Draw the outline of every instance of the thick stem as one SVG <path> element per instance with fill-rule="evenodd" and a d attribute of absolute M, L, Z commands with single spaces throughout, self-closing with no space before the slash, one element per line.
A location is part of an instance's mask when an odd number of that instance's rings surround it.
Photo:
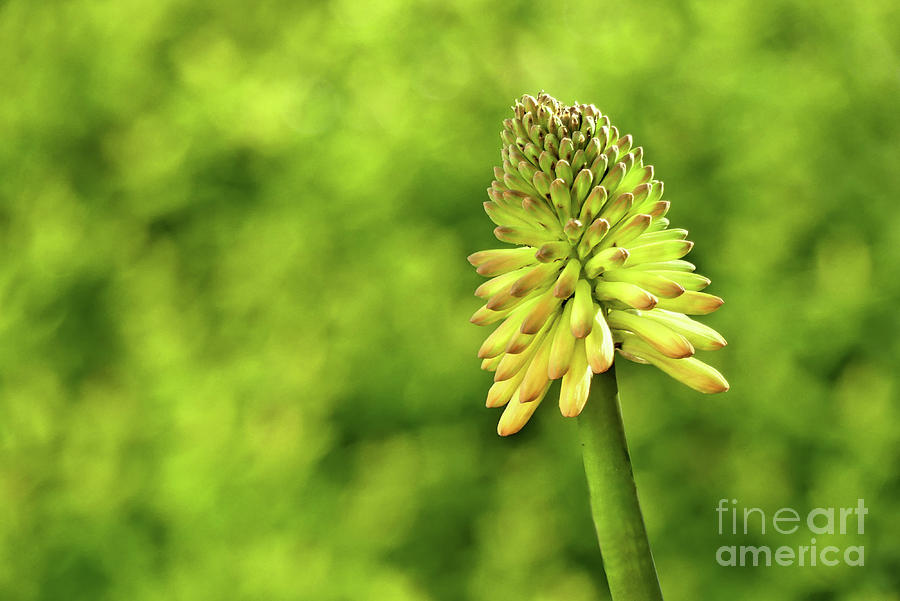
<path fill-rule="evenodd" d="M 662 601 L 662 596 L 639 504 L 619 406 L 614 367 L 605 373 L 595 376 L 592 383 L 590 397 L 578 420 L 586 475 L 590 494 L 591 509 L 611 594 L 613 601 Z"/>

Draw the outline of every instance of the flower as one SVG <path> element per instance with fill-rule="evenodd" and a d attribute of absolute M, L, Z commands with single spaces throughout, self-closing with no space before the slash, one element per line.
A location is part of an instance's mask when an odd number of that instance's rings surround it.
<path fill-rule="evenodd" d="M 494 372 L 494 383 L 487 394 L 487 407 L 506 406 L 497 429 L 502 437 L 519 431 L 529 419 L 555 379 L 562 379 L 558 406 L 565 417 L 577 416 L 586 404 L 593 375 L 607 371 L 613 364 L 615 351 L 631 361 L 652 365 L 699 392 L 714 393 L 728 391 L 728 383 L 718 371 L 693 357 L 695 350 L 715 350 L 727 345 L 722 335 L 687 316 L 711 313 L 724 303 L 721 298 L 701 291 L 711 280 L 693 272 L 696 266 L 682 259 L 692 248 L 685 229 L 670 229 L 662 182 L 654 179 L 653 166 L 643 164 L 643 148 L 634 146 L 631 135 L 622 137 L 594 105 L 565 106 L 544 92 L 537 99 L 527 94 L 513 106 L 515 117 L 503 121 L 501 161 L 484 205 L 498 239 L 517 246 L 477 252 L 467 258 L 479 274 L 491 278 L 474 292 L 487 302 L 470 319 L 479 326 L 503 322 L 486 338 L 478 353 L 483 369 Z"/>

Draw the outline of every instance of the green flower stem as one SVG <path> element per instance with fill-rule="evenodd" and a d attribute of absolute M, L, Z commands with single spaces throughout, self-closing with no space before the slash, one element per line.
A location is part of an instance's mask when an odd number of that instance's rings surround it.
<path fill-rule="evenodd" d="M 614 367 L 606 372 L 595 376 L 591 388 L 589 400 L 578 419 L 585 469 L 590 495 L 592 513 L 611 594 L 613 601 L 662 601 L 662 595 L 640 508 L 619 406 Z"/>

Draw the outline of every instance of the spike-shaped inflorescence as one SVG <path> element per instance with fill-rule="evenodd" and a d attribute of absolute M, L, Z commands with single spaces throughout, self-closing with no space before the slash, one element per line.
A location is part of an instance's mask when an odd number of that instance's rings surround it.
<path fill-rule="evenodd" d="M 654 179 L 653 166 L 643 164 L 643 148 L 634 147 L 631 135 L 622 137 L 594 105 L 565 106 L 543 92 L 538 98 L 526 95 L 513 106 L 515 116 L 503 121 L 501 161 L 484 205 L 498 239 L 515 247 L 476 252 L 468 258 L 481 275 L 491 278 L 475 291 L 486 302 L 470 319 L 478 325 L 499 324 L 479 349 L 483 369 L 495 372 L 495 381 L 488 394 L 488 407 L 506 406 L 497 429 L 500 435 L 514 434 L 524 426 L 546 394 L 552 380 L 561 379 L 559 406 L 563 416 L 578 416 L 587 401 L 592 375 L 610 369 L 616 349 L 625 358 L 655 367 L 704 394 L 727 391 L 729 385 L 719 372 L 693 357 L 695 350 L 716 350 L 727 343 L 716 331 L 686 316 L 711 313 L 724 302 L 718 297 L 702 291 L 711 281 L 693 272 L 696 267 L 682 258 L 693 248 L 684 229 L 668 229 L 668 201 L 663 200 L 663 182 Z"/>

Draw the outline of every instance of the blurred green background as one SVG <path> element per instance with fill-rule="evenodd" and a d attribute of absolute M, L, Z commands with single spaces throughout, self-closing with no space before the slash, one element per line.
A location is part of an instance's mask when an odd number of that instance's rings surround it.
<path fill-rule="evenodd" d="M 522 433 L 508 440 L 494 435 L 499 412 L 482 407 L 490 380 L 474 355 L 486 331 L 468 324 L 479 279 L 464 257 L 495 244 L 481 205 L 499 155 L 499 126 L 515 97 L 545 89 L 565 102 L 593 102 L 640 145 L 666 185 L 673 225 L 689 229 L 697 245 L 691 256 L 727 305 L 704 321 L 727 335 L 729 348 L 706 357 L 732 381 L 729 394 L 700 396 L 650 368 L 621 362 L 621 399 L 649 532 L 667 599 L 900 600 L 900 409 L 898 399 L 900 267 L 900 16 L 895 0 L 844 3 L 762 0 L 727 2 L 261 2 L 6 0 L 0 11 L 0 599 L 18 600 L 587 600 L 608 599 L 589 514 L 574 424 L 547 403 Z M 721 497 L 766 509 L 853 506 L 862 497 L 870 509 L 864 536 L 835 537 L 840 545 L 865 544 L 866 567 L 723 568 L 714 561 L 720 544 L 806 545 L 810 535 L 719 537 L 714 509 Z"/>

